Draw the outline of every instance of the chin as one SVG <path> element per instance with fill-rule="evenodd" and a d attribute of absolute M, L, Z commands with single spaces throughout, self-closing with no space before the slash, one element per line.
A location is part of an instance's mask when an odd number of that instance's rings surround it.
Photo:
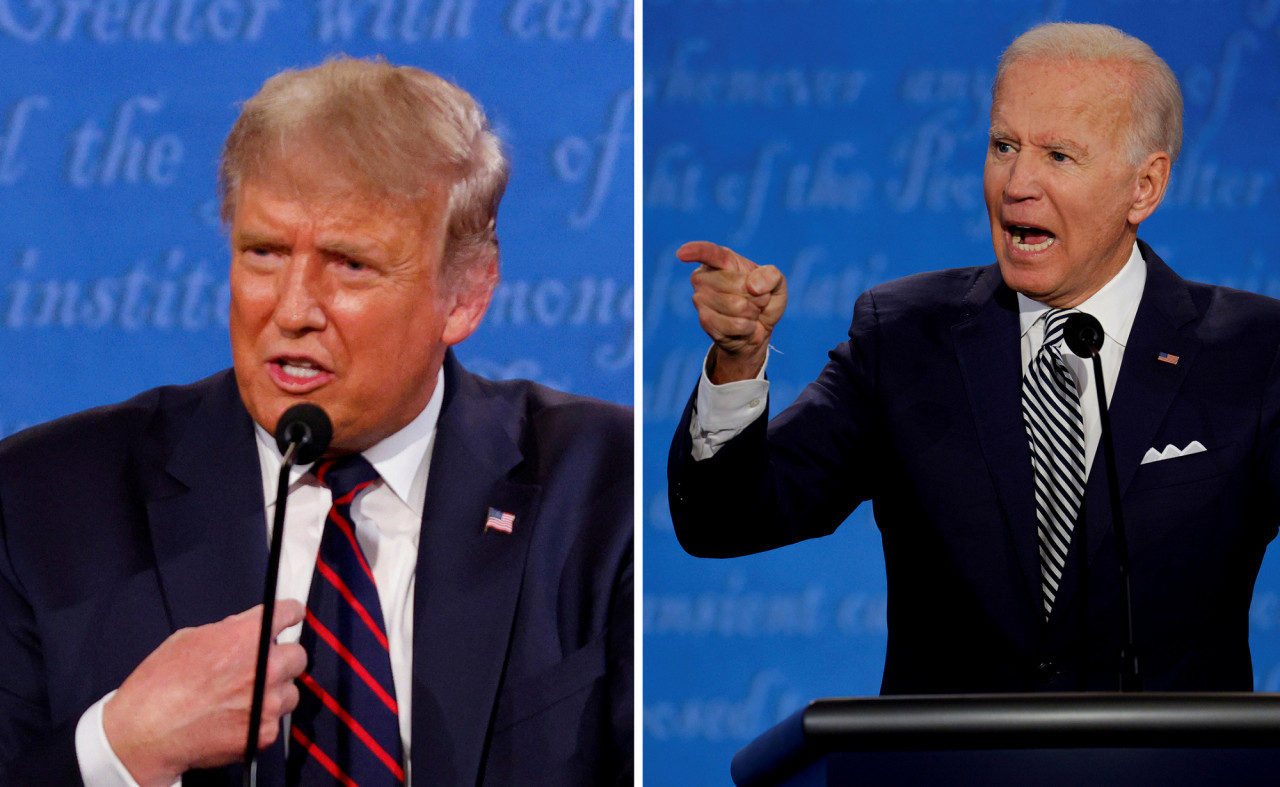
<path fill-rule="evenodd" d="M 1001 272 L 1004 282 L 1012 290 L 1034 300 L 1040 301 L 1053 290 L 1045 283 L 1037 281 L 1035 276 L 1013 271 L 1012 276 L 1007 268 L 1001 265 Z"/>
<path fill-rule="evenodd" d="M 280 419 L 287 410 L 295 402 L 278 402 L 272 401 L 264 407 L 258 407 L 257 412 L 261 419 L 257 422 L 270 433 L 274 434 L 274 431 Z"/>
<path fill-rule="evenodd" d="M 1007 286 L 1022 293 L 1031 282 L 1033 275 L 1030 271 L 1021 270 L 1011 262 L 1001 259 L 998 262 L 998 267 L 1002 278 Z"/>

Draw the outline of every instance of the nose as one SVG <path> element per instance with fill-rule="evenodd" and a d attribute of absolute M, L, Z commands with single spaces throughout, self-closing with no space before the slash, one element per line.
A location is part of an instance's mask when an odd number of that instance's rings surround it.
<path fill-rule="evenodd" d="M 1009 164 L 1004 190 L 1006 201 L 1018 201 L 1037 198 L 1042 195 L 1039 173 L 1032 158 L 1019 155 Z"/>
<path fill-rule="evenodd" d="M 325 328 L 326 316 L 320 296 L 320 261 L 312 255 L 294 254 L 282 268 L 276 281 L 276 302 L 273 318 L 275 323 L 285 335 L 294 336 Z"/>

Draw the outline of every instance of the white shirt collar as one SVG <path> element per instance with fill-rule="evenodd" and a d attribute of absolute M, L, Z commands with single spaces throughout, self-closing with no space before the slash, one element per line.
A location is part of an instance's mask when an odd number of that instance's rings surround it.
<path fill-rule="evenodd" d="M 425 498 L 425 486 L 428 464 L 442 407 L 444 390 L 444 373 L 442 368 L 438 374 L 435 389 L 429 401 L 420 414 L 404 427 L 362 453 L 379 474 L 390 490 L 416 514 L 421 515 Z M 275 505 L 277 482 L 282 456 L 272 435 L 255 422 L 255 431 L 263 483 L 264 499 L 267 506 Z M 294 488 L 309 471 L 310 466 L 294 466 L 290 474 L 290 489 Z"/>
<path fill-rule="evenodd" d="M 1129 258 L 1119 272 L 1090 298 L 1073 308 L 1092 315 L 1102 324 L 1105 336 L 1121 348 L 1126 345 L 1145 284 L 1147 273 L 1146 265 L 1135 242 Z M 1020 315 L 1020 336 L 1025 337 L 1035 323 L 1051 307 L 1017 293 Z"/>

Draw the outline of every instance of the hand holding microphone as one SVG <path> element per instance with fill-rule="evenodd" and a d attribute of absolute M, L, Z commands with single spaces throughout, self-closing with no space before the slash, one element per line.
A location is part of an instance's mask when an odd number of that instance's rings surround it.
<path fill-rule="evenodd" d="M 103 727 L 113 752 L 140 785 L 169 785 L 184 772 L 193 768 L 214 767 L 236 761 L 242 754 L 250 708 L 250 691 L 255 674 L 254 645 L 259 636 L 262 607 L 255 607 L 214 623 L 180 630 L 171 635 L 132 672 L 103 709 Z M 278 735 L 280 718 L 295 708 L 299 693 L 293 679 L 305 668 L 307 655 L 300 644 L 271 644 L 263 702 L 258 713 L 260 746 L 270 745 Z M 274 603 L 272 639 L 282 630 L 303 620 L 304 607 L 294 599 Z"/>
<path fill-rule="evenodd" d="M 309 464 L 324 454 L 332 437 L 332 426 L 322 408 L 303 403 L 290 408 L 277 423 L 276 438 L 285 459 L 281 469 L 264 604 L 211 624 L 180 630 L 171 635 L 134 670 L 103 709 L 103 727 L 112 750 L 140 785 L 169 785 L 186 770 L 228 764 L 243 756 L 249 764 L 258 749 L 273 743 L 279 733 L 279 719 L 295 708 L 299 695 L 294 680 L 306 667 L 307 656 L 301 644 L 273 642 L 281 631 L 302 621 L 306 608 L 296 600 L 274 601 L 289 472 L 294 463 Z"/>

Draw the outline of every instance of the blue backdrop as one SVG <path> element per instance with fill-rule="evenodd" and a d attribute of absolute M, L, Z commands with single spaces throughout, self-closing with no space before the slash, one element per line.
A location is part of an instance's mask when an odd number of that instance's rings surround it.
<path fill-rule="evenodd" d="M 789 309 L 773 338 L 772 407 L 776 413 L 821 369 L 827 351 L 845 337 L 856 295 L 877 282 L 926 269 L 989 263 L 993 256 L 981 189 L 992 76 L 999 53 L 1016 35 L 1037 22 L 1061 20 L 1109 22 L 1145 40 L 1168 61 L 1182 83 L 1186 104 L 1186 140 L 1167 198 L 1140 234 L 1184 277 L 1280 295 L 1280 3 L 1275 0 L 1043 0 L 647 0 L 644 21 L 644 281 L 645 775 L 651 785 L 727 784 L 730 755 L 751 738 L 814 696 L 877 693 L 885 648 L 885 579 L 878 535 L 866 506 L 832 536 L 759 556 L 720 562 L 684 556 L 671 533 L 664 470 L 667 444 L 708 345 L 689 301 L 688 268 L 672 255 L 682 241 L 705 238 L 732 246 L 757 262 L 777 264 L 789 277 Z M 1280 691 L 1280 558 L 1271 556 L 1264 567 L 1251 614 L 1257 688 Z"/>
<path fill-rule="evenodd" d="M 227 365 L 227 243 L 216 214 L 215 171 L 221 145 L 242 101 L 281 68 L 316 64 L 332 54 L 383 55 L 392 62 L 416 65 L 453 79 L 479 99 L 510 150 L 514 173 L 499 217 L 504 279 L 484 324 L 458 351 L 471 370 L 494 377 L 528 377 L 570 390 L 630 404 L 633 390 L 633 9 L 631 1 L 486 0 L 0 0 L 0 218 L 0 435 L 78 409 L 121 399 L 153 385 L 191 381 Z"/>

